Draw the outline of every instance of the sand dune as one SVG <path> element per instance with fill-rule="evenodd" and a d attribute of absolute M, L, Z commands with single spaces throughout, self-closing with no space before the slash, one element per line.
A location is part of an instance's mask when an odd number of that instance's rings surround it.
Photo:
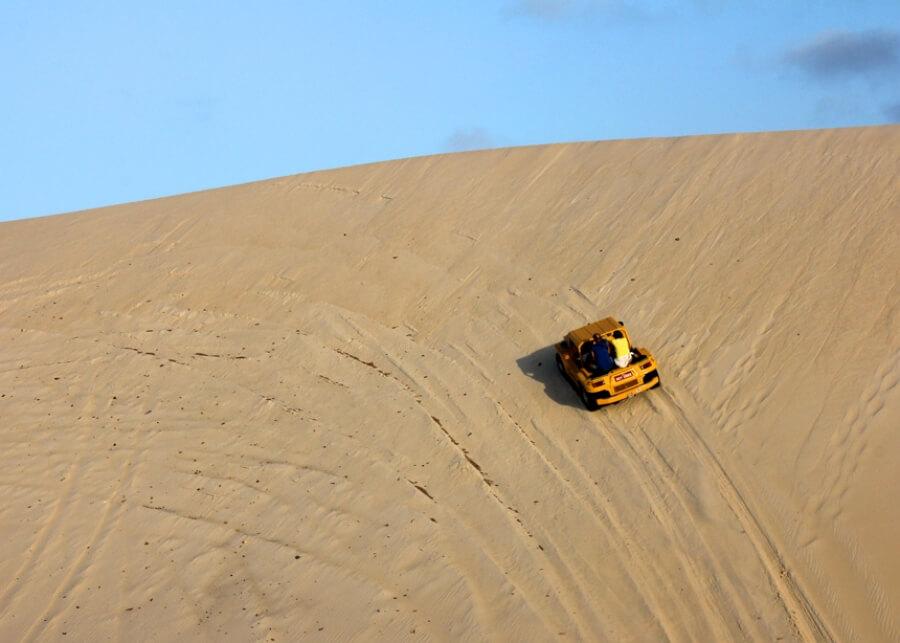
<path fill-rule="evenodd" d="M 419 158 L 315 173 L 69 215 L 0 224 L 0 543 L 0 640 L 346 640 L 741 640 L 900 640 L 900 506 L 900 390 L 900 126 L 844 130 L 567 144 Z M 591 415 L 554 371 L 552 345 L 569 329 L 611 313 L 659 358 L 664 387 Z"/>

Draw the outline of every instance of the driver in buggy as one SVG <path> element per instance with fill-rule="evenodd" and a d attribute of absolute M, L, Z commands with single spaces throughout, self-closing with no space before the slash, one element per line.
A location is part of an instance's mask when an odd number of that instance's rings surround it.
<path fill-rule="evenodd" d="M 614 369 L 615 365 L 614 361 L 610 353 L 610 348 L 609 343 L 598 334 L 595 333 L 592 338 L 589 355 L 592 362 L 592 369 L 595 374 L 604 374 Z"/>

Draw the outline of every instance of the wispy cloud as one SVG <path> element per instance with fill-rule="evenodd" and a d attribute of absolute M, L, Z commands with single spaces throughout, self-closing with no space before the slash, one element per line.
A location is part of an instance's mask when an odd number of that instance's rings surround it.
<path fill-rule="evenodd" d="M 509 16 L 530 18 L 550 22 L 556 22 L 566 20 L 585 19 L 601 17 L 611 19 L 630 21 L 646 21 L 655 18 L 654 13 L 649 10 L 640 2 L 632 2 L 625 0 L 512 0 L 507 4 L 505 13 Z"/>
<path fill-rule="evenodd" d="M 734 0 L 666 0 L 662 1 L 638 0 L 508 0 L 503 13 L 512 17 L 523 17 L 550 22 L 597 19 L 601 18 L 609 21 L 622 22 L 643 23 L 662 20 L 693 11 L 703 14 L 717 13 Z"/>
<path fill-rule="evenodd" d="M 574 11 L 575 8 L 573 0 L 518 0 L 509 6 L 509 13 L 511 14 L 531 17 L 543 19 L 555 20 L 564 17 Z"/>
<path fill-rule="evenodd" d="M 491 148 L 495 146 L 495 141 L 488 131 L 482 128 L 476 127 L 465 129 L 457 129 L 446 139 L 445 146 L 446 150 L 455 152 L 479 149 Z"/>
<path fill-rule="evenodd" d="M 786 65 L 800 70 L 809 76 L 818 80 L 828 80 L 852 77 L 865 77 L 872 78 L 900 70 L 900 32 L 878 29 L 857 32 L 837 31 L 823 33 L 811 41 L 787 51 L 782 58 Z"/>
<path fill-rule="evenodd" d="M 818 100 L 816 110 L 819 117 L 837 119 L 843 123 L 880 121 L 886 119 L 892 122 L 900 122 L 900 102 L 896 102 L 894 91 L 900 78 L 900 31 L 885 29 L 872 29 L 859 31 L 828 31 L 783 52 L 778 60 L 781 68 L 798 72 L 814 83 L 817 89 L 810 87 L 810 92 L 825 92 Z"/>
<path fill-rule="evenodd" d="M 836 93 L 832 92 L 818 100 L 815 105 L 815 111 L 818 118 L 827 120 L 850 121 L 859 117 L 867 112 L 866 101 L 861 101 L 859 97 L 853 92 Z"/>

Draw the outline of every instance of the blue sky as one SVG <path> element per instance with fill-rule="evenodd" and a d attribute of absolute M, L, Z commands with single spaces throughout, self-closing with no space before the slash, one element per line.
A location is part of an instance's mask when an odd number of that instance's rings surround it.
<path fill-rule="evenodd" d="M 0 0 L 0 220 L 63 212 L 344 165 L 473 148 L 615 138 L 828 127 L 900 122 L 900 1 L 818 1 L 500 0 L 328 2 L 276 1 L 84 1 Z"/>

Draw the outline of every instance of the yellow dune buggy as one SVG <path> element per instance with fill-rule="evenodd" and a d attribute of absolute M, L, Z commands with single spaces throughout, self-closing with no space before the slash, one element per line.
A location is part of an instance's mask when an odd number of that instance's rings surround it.
<path fill-rule="evenodd" d="M 622 322 L 608 317 L 569 332 L 561 342 L 556 345 L 556 363 L 560 372 L 574 387 L 585 406 L 591 410 L 620 401 L 661 385 L 655 357 L 646 348 L 635 348 Z M 609 370 L 598 368 L 594 355 L 594 344 L 598 341 L 612 343 L 614 338 L 624 337 L 630 352 L 630 363 L 623 367 L 615 366 Z"/>

